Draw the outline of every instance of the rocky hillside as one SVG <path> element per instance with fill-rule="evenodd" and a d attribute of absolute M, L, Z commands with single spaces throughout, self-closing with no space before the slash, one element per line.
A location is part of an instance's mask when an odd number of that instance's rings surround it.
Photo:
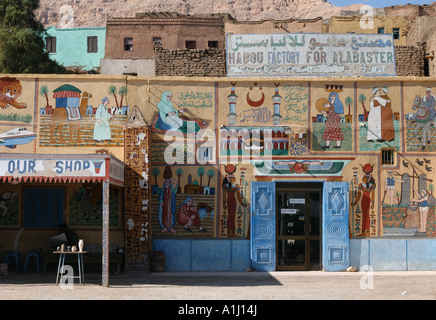
<path fill-rule="evenodd" d="M 99 27 L 105 25 L 106 16 L 119 17 L 134 17 L 137 12 L 176 12 L 180 14 L 219 13 L 228 13 L 238 20 L 250 20 L 275 19 L 280 20 L 292 18 L 314 18 L 320 16 L 327 18 L 339 14 L 341 10 L 358 10 L 361 5 L 354 5 L 346 7 L 336 7 L 325 0 L 249 0 L 245 1 L 235 0 L 113 0 L 40 0 L 40 7 L 37 13 L 37 17 L 45 26 L 66 27 Z"/>

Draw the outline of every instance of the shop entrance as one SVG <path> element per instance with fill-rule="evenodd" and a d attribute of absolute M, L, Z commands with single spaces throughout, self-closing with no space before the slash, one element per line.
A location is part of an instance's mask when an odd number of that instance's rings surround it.
<path fill-rule="evenodd" d="M 251 183 L 251 211 L 250 256 L 253 269 L 257 271 L 292 270 L 309 270 L 344 271 L 349 265 L 349 230 L 348 226 L 349 194 L 349 184 L 345 182 L 290 182 L 256 181 Z"/>
<path fill-rule="evenodd" d="M 293 184 L 277 185 L 276 196 L 276 263 L 276 270 L 321 270 L 321 253 L 322 249 L 321 242 L 321 232 L 322 188 L 316 184 Z"/>

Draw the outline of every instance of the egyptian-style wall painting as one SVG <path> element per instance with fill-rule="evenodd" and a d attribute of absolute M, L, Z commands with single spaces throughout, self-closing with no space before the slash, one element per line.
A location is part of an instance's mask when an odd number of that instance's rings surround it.
<path fill-rule="evenodd" d="M 211 166 L 153 166 L 150 176 L 151 188 L 151 200 L 153 235 L 154 237 L 167 236 L 186 236 L 211 237 L 215 235 L 216 206 L 217 180 L 217 171 L 215 167 Z"/>
<path fill-rule="evenodd" d="M 353 124 L 355 100 L 354 97 L 354 89 L 352 83 L 341 84 L 329 83 L 324 86 L 316 84 L 312 86 L 311 93 L 312 107 L 311 111 L 312 143 L 312 150 L 315 151 L 335 152 L 352 151 L 354 143 L 353 141 L 354 135 Z"/>
<path fill-rule="evenodd" d="M 129 107 L 126 103 L 127 87 L 123 85 L 119 86 L 107 83 L 98 87 L 85 83 L 77 83 L 73 84 L 67 83 L 61 85 L 44 82 L 39 85 L 39 111 L 40 125 L 39 146 L 43 147 L 58 146 L 79 147 L 94 146 L 123 147 L 123 127 L 126 123 L 129 112 Z"/>
<path fill-rule="evenodd" d="M 403 157 L 400 161 L 399 169 L 389 169 L 382 172 L 381 182 L 383 183 L 382 188 L 382 200 L 383 234 L 385 236 L 422 237 L 436 237 L 436 223 L 435 208 L 436 206 L 434 172 L 436 168 L 436 159 L 430 155 L 425 156 L 409 157 Z"/>
<path fill-rule="evenodd" d="M 215 128 L 214 124 L 215 112 L 215 90 L 214 85 L 207 85 L 201 84 L 197 87 L 193 86 L 182 87 L 178 86 L 172 87 L 150 86 L 148 92 L 148 101 L 147 108 L 143 110 L 144 115 L 151 120 L 150 124 L 152 133 L 151 158 L 152 163 L 157 165 L 170 164 L 203 164 L 215 162 L 215 140 L 214 132 Z M 207 137 L 212 137 L 207 144 Z"/>
<path fill-rule="evenodd" d="M 221 204 L 222 208 L 219 218 L 218 225 L 218 233 L 220 237 L 240 237 L 244 238 L 248 236 L 250 219 L 250 204 L 249 189 L 250 181 L 248 177 L 250 168 L 249 166 L 230 164 L 221 166 L 224 174 L 221 185 L 222 200 Z"/>
<path fill-rule="evenodd" d="M 357 112 L 358 120 L 357 133 L 359 137 L 359 151 L 378 151 L 384 147 L 394 148 L 400 152 L 400 145 L 402 140 L 401 135 L 400 126 L 402 110 L 401 109 L 401 87 L 398 83 L 394 84 L 388 83 L 375 84 L 359 83 L 357 90 Z"/>
<path fill-rule="evenodd" d="M 128 127 L 125 128 L 125 144 L 124 155 L 125 169 L 124 173 L 125 179 L 124 197 L 125 203 L 124 209 L 125 229 L 125 241 L 124 246 L 126 257 L 126 267 L 142 268 L 147 261 L 146 257 L 150 254 L 152 247 L 152 240 L 150 206 L 150 162 L 149 158 L 150 146 L 149 128 L 146 125 L 145 120 L 137 107 L 134 107 L 128 123 Z"/>
<path fill-rule="evenodd" d="M 267 84 L 257 83 L 241 83 L 233 82 L 228 86 L 220 88 L 220 106 L 219 121 L 220 125 L 219 142 L 219 157 L 240 157 L 304 155 L 308 153 L 308 133 L 307 126 L 308 92 L 307 84 L 289 84 L 276 82 Z"/>
<path fill-rule="evenodd" d="M 148 105 L 144 112 L 151 121 L 151 150 L 150 155 L 152 166 L 149 175 L 151 190 L 151 203 L 152 231 L 154 237 L 214 237 L 216 233 L 216 208 L 218 172 L 216 168 L 215 109 L 216 103 L 215 84 L 198 84 L 198 86 L 183 86 L 166 83 L 162 86 L 152 85 L 148 88 Z"/>
<path fill-rule="evenodd" d="M 349 182 L 351 196 L 350 199 L 351 202 L 349 216 L 350 214 L 350 231 L 352 236 L 357 237 L 378 236 L 380 232 L 379 229 L 380 222 L 378 205 L 378 190 L 380 190 L 380 183 L 377 177 L 377 160 L 373 157 L 370 162 L 362 164 L 353 163 L 352 170 L 352 177 Z"/>
<path fill-rule="evenodd" d="M 417 152 L 421 151 L 432 152 L 436 151 L 436 112 L 435 108 L 436 100 L 433 87 L 429 82 L 427 87 L 405 84 L 404 89 L 404 105 L 405 113 L 404 117 L 405 125 L 405 138 L 407 142 L 407 151 L 412 152 Z"/>

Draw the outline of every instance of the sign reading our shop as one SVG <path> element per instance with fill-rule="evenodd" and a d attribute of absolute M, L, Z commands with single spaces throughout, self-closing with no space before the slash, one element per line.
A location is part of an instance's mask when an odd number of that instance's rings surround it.
<path fill-rule="evenodd" d="M 63 176 L 70 176 L 83 177 L 87 176 L 96 177 L 104 177 L 106 174 L 105 163 L 104 159 L 99 160 L 85 160 L 79 159 L 75 160 L 67 159 L 0 159 L 0 176 L 12 176 L 16 177 L 23 176 L 44 177 Z"/>
<path fill-rule="evenodd" d="M 227 76 L 396 76 L 394 45 L 393 36 L 386 34 L 299 34 L 227 34 L 226 38 L 227 44 Z"/>

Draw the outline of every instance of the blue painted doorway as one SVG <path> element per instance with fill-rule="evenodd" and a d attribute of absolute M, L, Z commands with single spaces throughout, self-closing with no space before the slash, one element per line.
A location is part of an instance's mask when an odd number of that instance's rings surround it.
<path fill-rule="evenodd" d="M 349 196 L 347 183 L 337 182 L 252 182 L 251 189 L 251 232 L 250 245 L 252 266 L 254 270 L 261 271 L 290 270 L 314 270 L 337 271 L 344 270 L 348 267 L 349 259 L 349 244 L 348 221 Z"/>

